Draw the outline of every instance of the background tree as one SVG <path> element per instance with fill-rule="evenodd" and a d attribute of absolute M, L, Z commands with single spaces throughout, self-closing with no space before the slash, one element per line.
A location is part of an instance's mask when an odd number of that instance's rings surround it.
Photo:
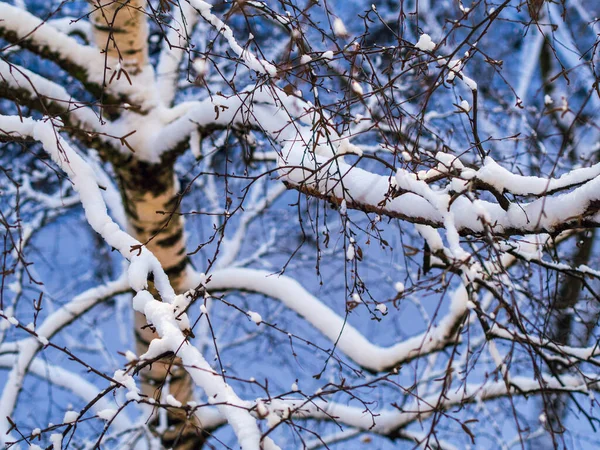
<path fill-rule="evenodd" d="M 416 446 L 424 448 L 583 448 L 596 446 L 598 371 L 598 281 L 595 229 L 600 222 L 598 40 L 597 6 L 594 1 L 544 2 L 354 2 L 152 2 L 126 1 L 0 3 L 0 104 L 2 252 L 0 366 L 5 369 L 0 405 L 0 438 L 8 448 L 329 448 Z"/>

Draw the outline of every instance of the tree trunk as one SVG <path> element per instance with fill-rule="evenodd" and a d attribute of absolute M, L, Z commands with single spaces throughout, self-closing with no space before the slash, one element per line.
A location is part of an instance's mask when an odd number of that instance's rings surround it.
<path fill-rule="evenodd" d="M 148 62 L 148 28 L 145 10 L 146 0 L 90 0 L 92 9 L 91 20 L 94 27 L 94 35 L 96 46 L 107 54 L 108 58 L 114 58 L 121 62 L 122 68 L 134 75 L 140 72 Z"/>
<path fill-rule="evenodd" d="M 128 220 L 129 232 L 144 244 L 160 261 L 176 292 L 181 294 L 184 283 L 188 261 L 186 254 L 183 218 L 178 214 L 178 184 L 175 177 L 173 163 L 151 164 L 132 159 L 128 164 L 115 167 Z M 180 358 L 169 357 L 155 363 L 141 374 L 143 394 L 160 401 L 166 383 L 169 383 L 168 392 L 185 405 L 193 396 L 193 382 L 181 364 Z M 151 428 L 160 436 L 165 448 L 174 448 L 178 450 L 197 449 L 201 447 L 205 437 L 196 420 L 191 418 L 181 409 L 169 408 L 167 417 L 168 427 L 164 429 L 164 424 L 159 424 L 157 415 L 152 419 Z M 140 355 L 147 351 L 149 343 L 157 336 L 147 324 L 146 318 L 141 313 L 135 313 L 135 326 L 136 350 Z M 164 396 L 161 403 L 165 403 Z"/>
<path fill-rule="evenodd" d="M 136 160 L 133 156 L 129 161 L 114 164 L 127 217 L 129 232 L 147 247 L 157 258 L 166 272 L 175 291 L 180 294 L 184 284 L 188 260 L 186 253 L 183 219 L 178 213 L 177 193 L 178 187 L 174 171 L 174 161 L 163 161 L 157 165 Z M 90 0 L 92 10 L 91 19 L 94 26 L 95 42 L 99 49 L 106 53 L 109 61 L 118 60 L 118 66 L 110 67 L 113 71 L 123 69 L 132 75 L 140 73 L 148 63 L 148 29 L 145 0 Z M 160 395 L 166 390 L 184 405 L 193 398 L 193 383 L 178 358 L 170 357 L 155 363 L 141 373 L 142 389 L 144 394 L 164 404 L 167 400 Z M 161 439 L 164 447 L 179 450 L 197 449 L 203 446 L 205 436 L 195 418 L 189 418 L 183 409 L 168 408 L 167 424 L 159 423 L 158 413 L 151 420 L 150 427 Z M 148 325 L 146 319 L 142 314 L 136 313 L 135 318 L 136 352 L 140 354 L 146 353 L 149 343 L 157 336 Z"/>

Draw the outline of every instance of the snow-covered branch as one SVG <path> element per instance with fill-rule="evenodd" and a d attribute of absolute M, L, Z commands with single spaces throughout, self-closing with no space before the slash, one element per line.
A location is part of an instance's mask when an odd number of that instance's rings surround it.
<path fill-rule="evenodd" d="M 83 102 L 77 101 L 61 86 L 26 69 L 17 65 L 0 60 L 0 95 L 34 108 L 46 115 L 60 115 L 66 123 L 75 130 L 79 129 L 79 134 L 88 131 L 99 131 L 101 127 L 96 113 Z"/>
<path fill-rule="evenodd" d="M 356 407 L 334 402 L 325 401 L 316 396 L 312 399 L 277 399 L 263 402 L 269 414 L 284 415 L 335 421 L 348 426 L 393 438 L 402 429 L 417 421 L 424 420 L 437 412 L 448 410 L 455 406 L 505 397 L 533 394 L 545 391 L 579 393 L 587 394 L 598 389 L 598 377 L 564 376 L 552 376 L 544 373 L 537 379 L 522 376 L 512 377 L 509 384 L 502 380 L 485 382 L 481 384 L 469 383 L 459 389 L 444 393 L 435 393 L 422 398 L 415 397 L 413 401 L 397 409 L 382 409 L 369 413 L 362 407 Z"/>
<path fill-rule="evenodd" d="M 9 424 L 6 418 L 12 415 L 30 365 L 39 351 L 48 344 L 49 340 L 58 332 L 73 321 L 78 319 L 81 315 L 101 302 L 127 290 L 129 286 L 125 276 L 106 285 L 93 288 L 82 293 L 46 318 L 43 323 L 32 331 L 33 336 L 19 342 L 6 343 L 0 346 L 0 352 L 12 351 L 17 353 L 13 360 L 12 367 L 0 398 L 0 439 L 4 439 L 9 428 Z"/>
<path fill-rule="evenodd" d="M 397 174 L 382 175 L 365 170 L 343 160 L 344 153 L 360 154 L 360 148 L 351 144 L 332 130 L 324 130 L 321 139 L 315 138 L 312 129 L 304 123 L 315 119 L 306 103 L 289 98 L 284 93 L 264 88 L 259 91 L 243 92 L 233 97 L 219 97 L 201 102 L 156 134 L 157 147 L 165 149 L 174 148 L 183 136 L 187 136 L 199 127 L 235 125 L 257 127 L 281 145 L 279 162 L 281 178 L 289 186 L 309 195 L 330 200 L 339 206 L 345 201 L 346 207 L 402 219 L 414 223 L 444 228 L 444 221 L 439 209 L 423 196 L 434 191 L 423 181 L 399 168 Z M 555 233 L 572 228 L 600 225 L 596 204 L 598 200 L 598 166 L 576 170 L 557 179 L 546 179 L 513 174 L 488 158 L 480 170 L 464 169 L 456 157 L 448 154 L 438 153 L 441 164 L 428 175 L 432 177 L 445 176 L 449 170 L 458 170 L 459 175 L 453 175 L 445 190 L 434 193 L 455 217 L 457 231 L 461 234 L 483 234 L 488 226 L 495 234 L 507 236 L 534 233 Z M 504 199 L 496 203 L 463 195 L 473 186 L 492 190 L 500 198 L 506 191 L 518 195 L 534 195 L 543 197 L 532 201 L 510 202 Z M 399 174 L 405 174 L 400 190 L 395 192 Z M 572 187 L 574 191 L 557 195 L 549 195 Z"/>
<path fill-rule="evenodd" d="M 210 23 L 227 41 L 230 47 L 239 57 L 243 59 L 250 69 L 260 73 L 267 74 L 273 78 L 277 73 L 277 70 L 275 66 L 267 61 L 258 59 L 251 51 L 239 45 L 230 27 L 219 18 L 211 12 L 212 5 L 202 0 L 186 0 L 201 15 L 203 19 Z"/>
<path fill-rule="evenodd" d="M 356 329 L 321 301 L 309 293 L 296 281 L 286 276 L 277 276 L 262 270 L 239 268 L 220 269 L 212 273 L 206 288 L 214 291 L 236 289 L 259 293 L 279 300 L 285 305 L 297 313 L 329 339 L 336 344 L 337 349 L 349 357 L 361 366 L 372 371 L 386 371 L 402 363 L 443 348 L 456 340 L 455 332 L 457 323 L 462 319 L 465 309 L 459 305 L 467 303 L 467 291 L 461 286 L 452 295 L 450 311 L 441 321 L 440 325 L 414 337 L 385 348 L 373 344 Z"/>
<path fill-rule="evenodd" d="M 31 136 L 40 141 L 53 160 L 67 173 L 80 197 L 88 222 L 104 239 L 107 243 L 118 250 L 130 263 L 128 271 L 129 286 L 138 292 L 134 300 L 134 308 L 145 315 L 148 321 L 156 328 L 159 338 L 152 341 L 147 353 L 141 359 L 152 359 L 166 352 L 170 351 L 178 355 L 188 369 L 193 380 L 210 396 L 217 396 L 225 402 L 219 408 L 235 431 L 241 446 L 245 450 L 257 450 L 261 447 L 262 436 L 255 420 L 246 409 L 246 405 L 220 375 L 214 371 L 195 347 L 189 344 L 182 330 L 190 327 L 186 317 L 180 313 L 176 303 L 186 296 L 178 296 L 178 300 L 159 262 L 145 246 L 120 229 L 108 215 L 92 169 L 63 139 L 49 122 L 37 122 L 31 119 L 7 116 L 0 116 L 0 128 L 5 132 Z M 20 352 L 20 362 L 12 371 L 0 402 L 1 417 L 7 417 L 14 407 L 26 368 L 41 345 L 39 340 L 31 341 L 29 352 Z M 150 273 L 163 301 L 158 301 L 146 290 Z M 278 448 L 268 437 L 263 441 L 272 449 Z M 2 421 L 2 425 L 6 430 L 7 424 Z M 44 329 L 40 329 L 43 334 L 48 332 Z"/>
<path fill-rule="evenodd" d="M 183 56 L 188 48 L 190 38 L 198 18 L 195 9 L 187 2 L 181 2 L 180 8 L 176 8 L 172 22 L 166 34 L 156 70 L 157 88 L 161 95 L 162 104 L 167 107 L 171 106 L 177 90 L 177 84 L 179 80 L 179 67 L 182 63 Z"/>
<path fill-rule="evenodd" d="M 0 37 L 12 43 L 39 55 L 56 63 L 64 70 L 80 81 L 95 93 L 101 93 L 101 80 L 96 76 L 98 72 L 103 73 L 104 59 L 97 48 L 80 44 L 73 38 L 64 33 L 65 26 L 53 26 L 24 10 L 3 2 L 0 6 Z"/>

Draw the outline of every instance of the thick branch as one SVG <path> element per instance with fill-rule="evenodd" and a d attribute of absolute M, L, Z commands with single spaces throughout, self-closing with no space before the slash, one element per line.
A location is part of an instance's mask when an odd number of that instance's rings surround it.
<path fill-rule="evenodd" d="M 322 302 L 308 292 L 296 281 L 286 276 L 274 277 L 267 271 L 239 268 L 218 270 L 212 274 L 206 288 L 213 290 L 236 289 L 259 293 L 279 300 L 288 307 L 300 315 L 330 340 L 336 343 L 336 348 L 367 370 L 378 372 L 385 371 L 411 360 L 441 349 L 456 342 L 456 325 L 463 319 L 465 309 L 460 306 L 466 304 L 467 292 L 462 285 L 452 294 L 451 306 L 448 315 L 441 320 L 438 326 L 433 327 L 428 331 L 386 348 L 375 345 L 368 340 L 356 329 Z"/>
<path fill-rule="evenodd" d="M 24 10 L 15 7 L 7 3 L 0 3 L 0 37 L 12 44 L 17 45 L 55 63 L 69 74 L 82 83 L 87 90 L 98 98 L 102 95 L 103 89 L 102 84 L 90 79 L 90 71 L 97 71 L 103 69 L 104 59 L 97 48 L 81 45 L 73 38 L 67 35 Z M 112 102 L 117 102 L 117 99 L 112 99 Z"/>

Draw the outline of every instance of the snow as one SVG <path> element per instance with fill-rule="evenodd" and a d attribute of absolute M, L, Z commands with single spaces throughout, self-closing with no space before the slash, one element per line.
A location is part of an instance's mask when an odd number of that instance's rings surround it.
<path fill-rule="evenodd" d="M 476 91 L 478 88 L 478 86 L 476 82 L 471 78 L 464 74 L 464 71 L 462 74 L 462 80 L 468 88 L 472 91 Z"/>
<path fill-rule="evenodd" d="M 600 176 L 600 164 L 596 164 L 587 168 L 575 169 L 558 178 L 545 178 L 529 176 L 525 176 L 514 174 L 498 164 L 490 157 L 486 157 L 484 165 L 476 174 L 477 178 L 493 186 L 501 192 L 506 190 L 512 193 L 520 195 L 541 195 L 546 192 L 586 182 Z"/>
<path fill-rule="evenodd" d="M 384 315 L 386 315 L 388 311 L 388 309 L 386 305 L 382 303 L 378 303 L 380 304 L 377 304 L 376 309 L 377 310 Z"/>
<path fill-rule="evenodd" d="M 321 57 L 326 60 L 330 60 L 333 59 L 333 51 L 329 50 L 322 53 Z"/>
<path fill-rule="evenodd" d="M 402 294 L 404 292 L 405 288 L 404 283 L 403 283 L 399 281 L 394 284 L 394 288 L 398 294 Z"/>
<path fill-rule="evenodd" d="M 353 244 L 349 244 L 347 248 L 346 255 L 346 259 L 349 261 L 353 261 L 355 257 L 355 247 Z"/>
<path fill-rule="evenodd" d="M 260 314 L 252 311 L 248 311 L 247 313 L 250 318 L 256 325 L 260 325 L 261 321 L 262 323 L 262 318 Z"/>
<path fill-rule="evenodd" d="M 216 29 L 227 41 L 230 47 L 237 55 L 243 59 L 250 69 L 260 73 L 266 74 L 272 77 L 277 76 L 277 70 L 275 66 L 265 60 L 260 60 L 248 50 L 240 46 L 233 34 L 231 28 L 211 12 L 212 5 L 202 0 L 190 0 L 190 4 L 198 11 L 200 15 Z"/>
<path fill-rule="evenodd" d="M 118 61 L 112 58 L 107 59 L 94 45 L 82 45 L 76 40 L 27 12 L 3 2 L 0 6 L 0 16 L 3 20 L 3 26 L 21 36 L 27 36 L 33 43 L 49 52 L 59 55 L 60 59 L 81 68 L 85 71 L 86 81 L 101 86 L 106 83 L 105 77 L 110 78 L 113 72 L 104 70 L 106 62 L 108 67 L 117 67 Z M 2 61 L 0 65 L 0 76 L 15 88 L 24 88 L 31 91 L 34 97 L 41 95 L 60 101 L 84 105 L 74 99 L 60 86 L 21 67 L 13 66 L 12 72 L 6 62 Z M 138 75 L 130 75 L 131 83 L 123 76 L 120 83 L 115 80 L 106 87 L 111 94 L 123 95 L 144 108 L 149 108 L 155 104 L 157 98 L 154 80 L 154 70 L 147 65 Z M 86 128 L 95 131 L 100 131 L 101 126 L 92 108 L 73 108 L 70 114 L 71 118 L 85 122 Z M 111 140 L 106 136 L 100 139 Z"/>
<path fill-rule="evenodd" d="M 77 40 L 60 31 L 55 27 L 46 24 L 37 17 L 24 10 L 11 5 L 7 3 L 0 3 L 0 16 L 3 20 L 2 26 L 12 31 L 18 36 L 22 36 L 30 39 L 36 44 L 41 47 L 45 47 L 48 52 L 59 54 L 61 58 L 66 60 L 71 61 L 81 67 L 88 69 L 88 76 L 93 76 L 94 69 L 98 69 L 102 72 L 104 59 L 98 50 L 93 47 L 79 44 Z"/>
<path fill-rule="evenodd" d="M 575 183 L 592 181 L 570 193 L 551 199 L 551 207 L 561 207 L 550 211 L 539 201 L 526 202 L 503 213 L 494 202 L 474 201 L 464 195 L 450 206 L 447 192 L 436 193 L 423 179 L 442 170 L 441 166 L 414 179 L 411 173 L 400 171 L 393 181 L 410 192 L 383 204 L 381 213 L 399 217 L 417 218 L 423 222 L 446 226 L 448 244 L 455 256 L 460 256 L 458 234 L 463 229 L 481 231 L 481 217 L 492 223 L 495 230 L 528 226 L 552 227 L 584 209 L 587 200 L 596 200 L 599 184 L 596 180 L 598 167 L 576 170 L 558 179 L 527 177 L 514 174 L 487 158 L 481 170 L 464 170 L 464 178 L 479 179 L 504 192 L 542 194 L 551 187 L 560 188 Z M 219 395 L 220 403 L 228 403 L 234 407 L 220 406 L 219 410 L 231 421 L 238 435 L 249 436 L 248 441 L 240 439 L 243 447 L 250 448 L 256 441 L 256 423 L 246 414 L 248 403 L 238 399 L 230 388 L 214 375 L 200 354 L 182 341 L 181 324 L 173 322 L 175 301 L 166 278 L 160 278 L 160 267 L 145 248 L 138 257 L 124 250 L 134 242 L 110 218 L 95 192 L 99 179 L 85 170 L 86 161 L 79 162 L 76 152 L 69 150 L 69 160 L 76 161 L 67 172 L 80 192 L 89 222 L 107 241 L 119 244 L 118 249 L 132 261 L 129 271 L 129 284 L 139 291 L 134 299 L 134 308 L 156 321 L 160 337 L 145 356 L 149 357 L 160 351 L 182 347 L 187 363 L 202 368 L 205 374 L 194 374 L 199 386 L 213 393 L 210 399 Z M 315 156 L 306 151 L 313 143 L 306 130 L 300 129 L 296 134 L 287 129 L 277 139 L 285 155 L 279 162 L 283 179 L 297 185 L 305 185 L 336 196 L 344 213 L 349 208 L 382 204 L 389 184 L 385 177 L 352 167 L 344 162 L 344 158 L 337 158 L 335 166 L 327 162 L 330 152 L 361 155 L 363 150 L 332 134 L 334 143 L 339 142 L 337 149 L 317 142 Z M 475 305 L 459 288 L 453 296 L 449 315 L 430 331 L 418 336 L 420 345 L 403 343 L 384 348 L 372 345 L 355 329 L 348 324 L 340 326 L 341 318 L 298 284 L 293 284 L 284 276 L 273 282 L 262 280 L 256 291 L 267 292 L 303 315 L 328 338 L 339 337 L 340 348 L 366 367 L 385 368 L 385 364 L 409 358 L 416 352 L 424 352 L 442 345 L 451 324 L 461 313 Z M 55 147 L 56 136 L 49 125 L 32 124 L 26 120 L 15 128 L 30 129 L 61 166 L 65 165 Z M 207 2 L 194 1 L 200 13 L 222 33 L 233 49 L 237 43 L 228 29 L 218 27 L 219 21 L 211 12 Z M 233 272 L 234 277 L 221 283 L 225 285 L 246 287 L 261 276 L 260 271 L 248 272 Z M 288 119 L 283 112 L 274 117 L 273 108 L 261 107 L 257 109 L 258 123 L 264 123 L 264 117 L 273 116 L 271 130 L 281 130 Z M 418 225 L 419 232 L 433 249 L 446 250 L 439 232 L 427 225 Z M 162 298 L 174 304 L 157 302 L 146 289 L 148 276 L 151 272 L 158 279 Z M 260 61 L 245 48 L 239 54 L 251 68 L 271 74 Z M 435 156 L 442 166 L 463 170 L 462 165 L 455 156 L 441 153 Z M 422 35 L 415 47 L 426 52 L 436 48 L 429 35 Z M 448 64 L 448 80 L 461 73 L 461 60 L 454 60 Z M 25 341 L 31 348 L 32 356 L 48 339 L 40 335 L 37 340 Z M 90 296 L 80 305 L 76 305 L 75 314 L 97 302 L 99 297 Z M 355 257 L 355 247 L 352 242 L 347 248 L 346 256 L 351 262 Z M 477 90 L 476 82 L 461 74 L 462 79 L 471 90 Z M 344 178 L 344 191 L 337 187 L 340 178 L 331 177 L 334 169 Z M 15 383 L 9 389 L 19 388 L 20 376 L 11 374 L 8 381 Z M 360 96 L 364 93 L 359 83 L 353 80 L 350 88 Z M 259 314 L 248 310 L 249 317 L 258 325 L 262 320 Z M 15 369 L 25 367 L 32 360 L 20 357 Z M 220 120 L 229 121 L 237 108 L 231 108 Z M 129 388 L 128 398 L 137 398 L 138 388 Z M 464 99 L 459 105 L 467 113 L 472 107 Z M 388 307 L 378 303 L 375 308 L 385 315 Z M 322 59 L 333 59 L 333 51 L 322 53 Z M 311 61 L 310 55 L 303 55 L 300 62 L 305 64 Z M 395 283 L 396 290 L 400 293 L 404 291 L 403 283 Z M 274 415 L 262 402 L 264 415 Z M 5 395 L 10 405 L 10 395 L 5 391 L 2 398 L 3 412 Z M 401 152 L 405 161 L 411 161 L 410 153 Z M 211 103 L 202 103 L 201 107 L 209 112 Z M 52 337 L 51 327 L 46 324 L 46 335 Z M 295 166 L 301 169 L 287 170 L 284 165 Z M 306 103 L 297 103 L 292 106 L 302 109 Z M 467 183 L 459 186 L 452 184 L 452 188 L 467 188 Z M 201 312 L 207 313 L 206 305 L 200 305 Z M 63 315 L 71 312 L 68 308 L 60 311 Z M 209 285 L 218 286 L 218 278 Z M 7 121 L 0 117 L 1 124 Z"/>
<path fill-rule="evenodd" d="M 364 91 L 361 85 L 356 80 L 352 80 L 351 85 L 351 87 L 354 93 L 360 96 L 364 95 Z"/>
<path fill-rule="evenodd" d="M 41 429 L 39 428 L 34 428 L 31 433 L 32 434 L 30 435 L 34 437 L 37 436 L 41 434 Z"/>
<path fill-rule="evenodd" d="M 62 434 L 58 433 L 54 433 L 50 435 L 50 442 L 52 443 L 53 449 L 54 450 L 62 450 L 62 441 L 63 437 Z"/>
<path fill-rule="evenodd" d="M 544 100 L 544 104 L 547 106 L 552 105 L 554 102 L 551 96 L 549 95 L 545 95 Z"/>
<path fill-rule="evenodd" d="M 182 403 L 176 399 L 175 398 L 173 395 L 169 394 L 166 398 L 166 403 L 171 406 L 176 407 L 181 407 L 182 405 Z"/>
<path fill-rule="evenodd" d="M 207 73 L 208 66 L 207 64 L 207 60 L 204 58 L 195 58 L 192 63 L 192 64 L 197 75 L 201 77 L 205 77 Z"/>
<path fill-rule="evenodd" d="M 334 34 L 338 37 L 346 37 L 348 34 L 348 32 L 345 25 L 339 17 L 334 19 L 333 24 L 333 28 Z"/>
<path fill-rule="evenodd" d="M 363 156 L 363 152 L 361 148 L 351 143 L 350 142 L 348 138 L 343 138 L 345 139 L 341 139 L 339 145 L 338 144 L 337 154 L 354 154 L 359 156 Z"/>
<path fill-rule="evenodd" d="M 262 294 L 281 301 L 284 305 L 297 313 L 318 330 L 332 342 L 336 342 L 339 350 L 363 367 L 376 371 L 380 371 L 395 365 L 418 354 L 427 353 L 444 345 L 446 334 L 452 328 L 455 321 L 462 317 L 468 297 L 463 286 L 459 286 L 451 295 L 451 313 L 442 319 L 439 325 L 426 332 L 387 347 L 379 347 L 367 339 L 343 317 L 339 315 L 324 303 L 309 293 L 295 280 L 286 276 L 272 277 L 269 271 L 241 268 L 219 269 L 212 273 L 211 280 L 207 285 L 208 290 L 239 289 Z"/>
<path fill-rule="evenodd" d="M 100 411 L 97 412 L 98 417 L 103 420 L 107 421 L 111 421 L 117 413 L 118 412 L 116 409 L 112 409 L 108 408 L 110 409 L 104 409 Z"/>
<path fill-rule="evenodd" d="M 495 202 L 480 200 L 472 200 L 466 196 L 460 196 L 453 202 L 448 212 L 449 196 L 442 192 L 435 192 L 425 183 L 414 180 L 414 173 L 399 169 L 395 181 L 408 192 L 391 200 L 386 196 L 389 190 L 389 177 L 368 172 L 338 159 L 332 164 L 330 146 L 316 144 L 314 154 L 305 153 L 305 142 L 311 142 L 311 138 L 303 134 L 309 130 L 300 129 L 296 135 L 281 133 L 280 140 L 285 140 L 282 157 L 280 172 L 285 181 L 293 185 L 312 188 L 336 197 L 340 203 L 345 198 L 348 208 L 373 208 L 380 214 L 386 214 L 392 217 L 408 218 L 412 221 L 433 223 L 441 227 L 450 216 L 457 232 L 466 229 L 472 232 L 480 232 L 484 230 L 480 218 L 483 210 L 489 218 L 495 232 L 507 229 L 520 229 L 525 232 L 550 231 L 567 219 L 581 215 L 590 201 L 596 198 L 592 185 L 600 184 L 600 180 L 594 180 L 566 194 L 520 203 L 519 207 L 505 211 Z M 543 194 L 547 190 L 589 180 L 599 172 L 600 165 L 575 170 L 557 180 L 519 176 L 504 169 L 487 158 L 485 164 L 476 175 L 496 187 L 501 186 L 516 194 L 527 192 Z M 439 168 L 431 172 L 431 177 L 439 173 Z M 342 177 L 343 185 L 337 181 Z"/>
<path fill-rule="evenodd" d="M 75 411 L 67 411 L 64 416 L 63 421 L 63 423 L 71 423 L 76 422 L 79 416 L 79 413 Z"/>
<path fill-rule="evenodd" d="M 257 449 L 261 440 L 261 433 L 254 418 L 248 412 L 248 403 L 241 400 L 232 389 L 211 367 L 196 347 L 189 345 L 181 330 L 172 305 L 155 300 L 150 300 L 144 303 L 144 313 L 149 323 L 153 323 L 160 338 L 152 340 L 146 353 L 139 358 L 143 360 L 148 360 L 158 356 L 167 351 L 177 352 L 185 366 L 197 369 L 188 371 L 194 382 L 203 389 L 210 401 L 214 399 L 219 403 L 217 407 L 232 427 L 243 450 Z M 279 448 L 273 444 L 271 448 Z"/>
<path fill-rule="evenodd" d="M 299 390 L 299 388 L 297 382 L 294 382 L 291 386 L 291 390 L 294 392 L 298 392 Z"/>
<path fill-rule="evenodd" d="M 136 354 L 130 350 L 127 350 L 125 353 L 125 358 L 126 358 L 128 362 L 133 362 L 138 360 L 138 358 Z"/>
<path fill-rule="evenodd" d="M 340 202 L 339 213 L 342 215 L 346 215 L 347 213 L 347 205 L 346 200 L 342 200 L 341 204 Z"/>
<path fill-rule="evenodd" d="M 146 290 L 142 290 L 137 293 L 133 298 L 132 305 L 135 311 L 143 313 L 145 306 L 155 298 Z"/>
<path fill-rule="evenodd" d="M 300 64 L 304 65 L 309 63 L 312 61 L 312 57 L 309 55 L 305 54 L 301 56 L 300 60 Z"/>
<path fill-rule="evenodd" d="M 131 261 L 128 271 L 130 284 L 133 289 L 140 290 L 146 287 L 149 273 L 153 273 L 155 284 L 165 301 L 171 301 L 174 296 L 174 292 L 158 260 L 139 242 L 125 232 L 108 216 L 107 209 L 96 179 L 94 171 L 87 162 L 76 153 L 60 135 L 56 135 L 53 125 L 49 122 L 37 122 L 31 119 L 25 119 L 9 116 L 0 116 L 0 122 L 5 130 L 14 130 L 24 135 L 28 135 L 41 142 L 54 161 L 65 171 L 73 183 L 74 190 L 79 193 L 87 220 L 93 229 L 100 234 L 109 245 L 120 251 L 123 256 Z M 139 247 L 140 251 L 132 253 L 131 247 Z"/>
<path fill-rule="evenodd" d="M 136 385 L 134 378 L 123 370 L 119 369 L 113 375 L 113 379 L 117 382 L 125 387 L 128 391 L 125 397 L 129 400 L 141 400 L 140 389 Z"/>
<path fill-rule="evenodd" d="M 416 42 L 415 47 L 423 51 L 433 51 L 436 45 L 428 34 L 422 34 L 419 39 L 417 43 Z"/>
<path fill-rule="evenodd" d="M 442 152 L 436 152 L 435 158 L 447 168 L 453 168 L 460 169 L 464 168 L 464 166 L 458 157 L 454 155 L 448 153 Z"/>
<path fill-rule="evenodd" d="M 262 399 L 258 399 L 256 403 L 257 408 L 257 412 L 259 416 L 259 417 L 264 418 L 269 414 L 269 411 L 264 402 Z"/>
<path fill-rule="evenodd" d="M 453 59 L 455 60 L 451 60 L 448 64 L 448 67 L 449 71 L 447 77 L 448 82 L 452 82 L 456 76 L 456 75 L 460 73 L 462 66 L 462 61 L 459 59 Z"/>

